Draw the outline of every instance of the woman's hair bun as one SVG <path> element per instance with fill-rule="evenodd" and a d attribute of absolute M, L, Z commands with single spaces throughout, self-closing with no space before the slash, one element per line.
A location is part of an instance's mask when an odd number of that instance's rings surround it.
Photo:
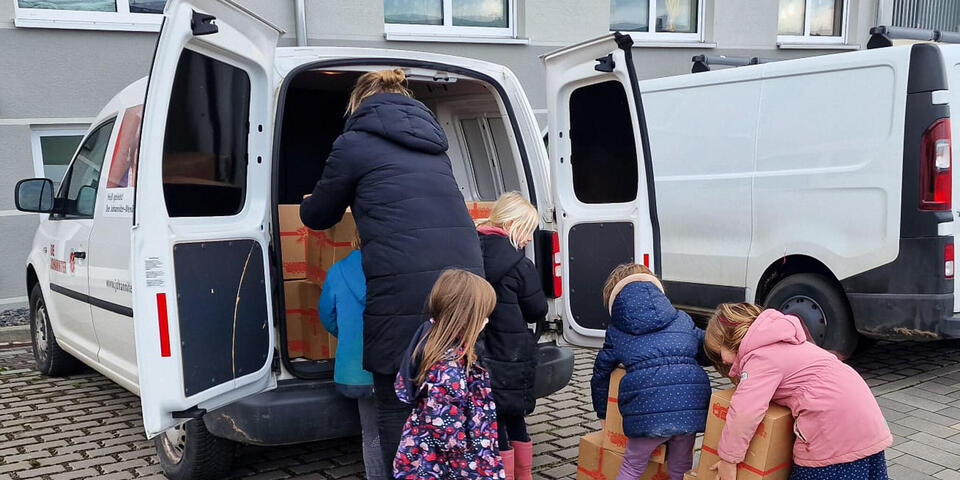
<path fill-rule="evenodd" d="M 402 69 L 396 68 L 397 69 L 381 70 L 376 72 L 379 82 L 385 87 L 390 87 L 403 85 L 406 81 L 406 75 Z"/>

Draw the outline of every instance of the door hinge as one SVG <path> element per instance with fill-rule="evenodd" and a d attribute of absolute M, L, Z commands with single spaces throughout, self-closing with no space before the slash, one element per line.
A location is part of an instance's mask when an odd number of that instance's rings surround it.
<path fill-rule="evenodd" d="M 218 27 L 215 22 L 217 18 L 212 15 L 200 13 L 194 10 L 191 21 L 191 29 L 194 36 L 199 36 L 211 34 L 218 32 Z"/>
<path fill-rule="evenodd" d="M 275 375 L 280 375 L 281 371 L 281 360 L 279 351 L 275 349 L 271 368 Z"/>
<path fill-rule="evenodd" d="M 202 417 L 206 412 L 206 410 L 198 407 L 199 406 L 194 406 L 190 408 L 185 410 L 172 412 L 172 417 L 179 419 L 198 419 Z"/>
<path fill-rule="evenodd" d="M 598 62 L 595 66 L 595 71 L 605 72 L 609 73 L 614 71 L 615 67 L 615 62 L 612 53 L 604 57 L 598 58 L 595 60 Z"/>

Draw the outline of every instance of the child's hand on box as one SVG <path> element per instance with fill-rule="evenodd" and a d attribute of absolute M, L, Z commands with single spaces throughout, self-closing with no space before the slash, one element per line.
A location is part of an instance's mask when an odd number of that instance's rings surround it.
<path fill-rule="evenodd" d="M 738 465 L 721 460 L 711 467 L 711 470 L 717 472 L 717 480 L 737 480 L 737 466 Z"/>

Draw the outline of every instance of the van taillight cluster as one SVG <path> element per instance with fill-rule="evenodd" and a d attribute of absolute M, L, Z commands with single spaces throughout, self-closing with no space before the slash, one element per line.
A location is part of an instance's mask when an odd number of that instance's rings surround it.
<path fill-rule="evenodd" d="M 954 255 L 954 244 L 946 244 L 944 250 L 944 277 L 948 279 L 953 279 L 955 270 Z"/>
<path fill-rule="evenodd" d="M 952 202 L 951 142 L 950 119 L 944 118 L 936 121 L 923 135 L 920 177 L 920 210 L 950 210 Z"/>
<path fill-rule="evenodd" d="M 557 232 L 553 232 L 552 237 L 552 256 L 553 262 L 552 266 L 553 288 L 553 296 L 557 298 L 562 297 L 562 272 L 561 265 L 560 242 L 559 235 Z"/>

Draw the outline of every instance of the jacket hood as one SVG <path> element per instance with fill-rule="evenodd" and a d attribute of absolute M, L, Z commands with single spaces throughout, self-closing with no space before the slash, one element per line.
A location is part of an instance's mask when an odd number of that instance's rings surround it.
<path fill-rule="evenodd" d="M 448 144 L 445 134 L 432 112 L 420 101 L 395 93 L 377 93 L 364 100 L 359 107 L 346 121 L 345 131 L 361 131 L 382 137 L 407 148 L 432 154 L 437 154 L 447 151 Z"/>
<path fill-rule="evenodd" d="M 484 270 L 486 278 L 490 283 L 496 283 L 515 267 L 524 257 L 523 253 L 514 248 L 508 237 L 494 231 L 483 229 L 478 231 L 480 239 L 484 265 Z"/>
<path fill-rule="evenodd" d="M 366 304 L 366 279 L 362 267 L 362 259 L 360 250 L 353 250 L 343 261 L 349 263 L 351 267 L 357 268 L 341 268 L 340 271 L 347 289 L 360 305 Z"/>
<path fill-rule="evenodd" d="M 634 335 L 641 335 L 661 330 L 670 324 L 676 316 L 677 312 L 663 292 L 654 283 L 643 281 L 635 281 L 627 284 L 622 288 L 614 300 L 611 309 L 611 324 L 621 331 Z"/>
<path fill-rule="evenodd" d="M 738 351 L 736 365 L 731 369 L 730 376 L 739 376 L 744 358 L 757 349 L 778 343 L 783 343 L 799 345 L 806 341 L 806 336 L 801 322 L 796 316 L 786 315 L 776 310 L 769 309 L 762 312 L 750 327 L 742 340 Z"/>

